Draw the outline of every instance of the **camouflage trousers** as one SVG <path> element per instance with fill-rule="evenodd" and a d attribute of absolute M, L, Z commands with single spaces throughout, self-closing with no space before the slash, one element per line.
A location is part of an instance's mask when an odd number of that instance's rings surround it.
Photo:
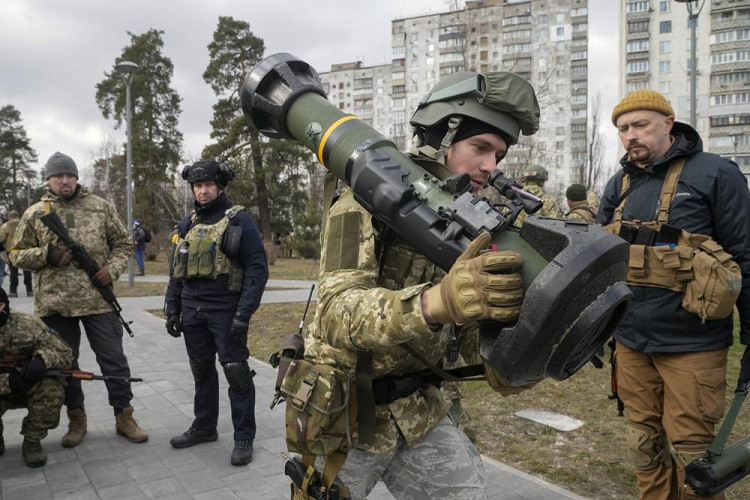
<path fill-rule="evenodd" d="M 48 430 L 56 428 L 59 422 L 61 409 L 63 403 L 65 391 L 65 383 L 60 379 L 45 378 L 30 389 L 25 398 L 20 398 L 10 395 L 0 396 L 0 418 L 9 409 L 27 408 L 28 412 L 22 423 L 21 434 L 30 441 L 39 441 L 46 437 Z"/>
<path fill-rule="evenodd" d="M 484 469 L 479 453 L 463 432 L 459 430 L 447 415 L 423 440 L 413 446 L 408 446 L 402 437 L 394 453 L 378 454 L 356 449 L 350 451 L 338 477 L 350 490 L 353 500 L 366 499 L 379 480 L 383 481 L 395 499 L 487 499 Z"/>

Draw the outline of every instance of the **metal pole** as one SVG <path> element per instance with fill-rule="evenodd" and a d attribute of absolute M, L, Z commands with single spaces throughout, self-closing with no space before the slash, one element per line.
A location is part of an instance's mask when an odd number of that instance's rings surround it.
<path fill-rule="evenodd" d="M 132 72 L 127 76 L 126 85 L 126 110 L 127 132 L 127 145 L 126 156 L 127 160 L 126 175 L 126 194 L 127 228 L 130 241 L 133 241 L 132 235 L 133 219 L 132 194 L 132 140 L 131 117 L 131 90 Z M 128 261 L 128 280 L 130 289 L 134 287 L 134 264 L 132 256 Z"/>
<path fill-rule="evenodd" d="M 689 18 L 691 25 L 691 57 L 690 104 L 690 125 L 696 130 L 696 96 L 697 74 L 697 70 L 696 47 L 697 43 L 696 38 L 696 34 L 697 14 L 693 15 L 691 11 Z"/>

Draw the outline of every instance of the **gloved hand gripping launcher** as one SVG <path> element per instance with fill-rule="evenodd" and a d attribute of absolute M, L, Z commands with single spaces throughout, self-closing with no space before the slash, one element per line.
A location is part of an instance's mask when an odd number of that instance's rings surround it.
<path fill-rule="evenodd" d="M 508 219 L 483 198 L 450 191 L 445 184 L 398 150 L 394 143 L 354 116 L 345 114 L 327 100 L 317 73 L 311 66 L 289 54 L 280 53 L 265 58 L 246 75 L 240 93 L 243 112 L 260 132 L 268 137 L 296 140 L 316 153 L 320 162 L 353 190 L 356 200 L 442 269 L 448 270 L 474 237 L 488 230 L 499 250 L 516 250 L 525 257 L 522 272 L 526 293 L 517 325 L 509 326 L 494 322 L 484 322 L 481 327 L 480 356 L 511 385 L 519 386 L 550 377 L 561 381 L 572 375 L 591 359 L 611 335 L 624 314 L 632 295 L 625 283 L 629 246 L 621 239 L 596 226 L 532 217 L 526 219 L 521 231 L 511 228 Z M 477 92 L 483 91 L 479 77 Z"/>

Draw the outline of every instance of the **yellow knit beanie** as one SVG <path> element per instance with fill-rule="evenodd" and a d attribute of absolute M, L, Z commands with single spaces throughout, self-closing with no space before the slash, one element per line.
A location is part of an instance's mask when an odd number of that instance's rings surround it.
<path fill-rule="evenodd" d="M 641 110 L 650 110 L 658 112 L 667 116 L 674 115 L 673 109 L 664 96 L 658 92 L 647 89 L 638 90 L 628 93 L 614 109 L 612 113 L 612 122 L 616 127 L 616 121 L 619 116 L 630 111 Z"/>

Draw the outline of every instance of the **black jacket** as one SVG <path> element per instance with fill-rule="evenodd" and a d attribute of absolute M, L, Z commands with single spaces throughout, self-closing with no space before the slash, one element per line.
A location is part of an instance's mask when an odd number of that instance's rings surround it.
<path fill-rule="evenodd" d="M 268 277 L 267 259 L 260 235 L 251 216 L 243 210 L 231 219 L 230 226 L 241 226 L 242 234 L 240 242 L 239 263 L 244 272 L 242 288 L 240 292 L 228 292 L 228 274 L 219 275 L 216 279 L 199 278 L 180 280 L 170 277 L 166 296 L 165 311 L 167 315 L 179 314 L 183 306 L 208 310 L 235 310 L 235 316 L 244 321 L 248 321 L 259 305 Z M 205 206 L 201 206 L 196 202 L 196 222 L 212 224 L 222 219 L 226 210 L 234 205 L 223 192 L 214 200 Z M 182 239 L 186 235 L 191 224 L 191 215 L 187 215 L 178 225 L 178 234 Z"/>
<path fill-rule="evenodd" d="M 737 304 L 740 315 L 742 344 L 750 343 L 750 195 L 745 178 L 735 163 L 714 154 L 702 152 L 702 140 L 695 130 L 686 124 L 676 122 L 672 131 L 675 140 L 665 156 L 646 168 L 638 167 L 624 156 L 620 161 L 623 168 L 610 179 L 605 189 L 597 219 L 602 225 L 613 221 L 615 205 L 620 196 L 623 176 L 629 174 L 631 186 L 645 176 L 647 180 L 632 191 L 624 201 L 623 220 L 656 221 L 660 192 L 670 160 L 687 156 L 670 210 L 668 224 L 690 232 L 709 235 L 729 252 L 742 269 L 743 285 Z M 646 352 L 690 352 L 714 350 L 727 347 L 732 344 L 733 318 L 711 321 L 701 324 L 700 319 L 681 307 L 682 294 L 661 288 L 631 286 L 635 299 L 615 335 L 616 339 L 634 350 Z"/>

